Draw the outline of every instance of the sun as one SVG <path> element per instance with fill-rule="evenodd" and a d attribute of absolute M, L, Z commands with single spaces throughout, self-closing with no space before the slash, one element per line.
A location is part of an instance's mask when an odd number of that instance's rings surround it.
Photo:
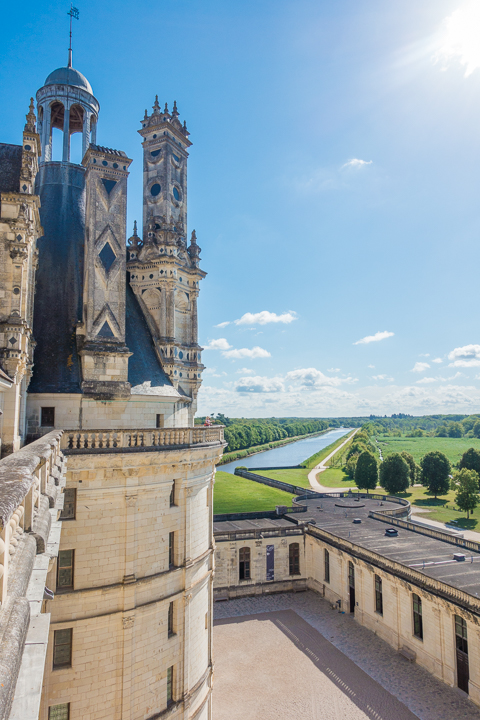
<path fill-rule="evenodd" d="M 467 0 L 445 19 L 442 25 L 440 45 L 436 58 L 446 67 L 454 61 L 458 62 L 465 67 L 465 77 L 471 75 L 480 65 L 480 0 Z"/>

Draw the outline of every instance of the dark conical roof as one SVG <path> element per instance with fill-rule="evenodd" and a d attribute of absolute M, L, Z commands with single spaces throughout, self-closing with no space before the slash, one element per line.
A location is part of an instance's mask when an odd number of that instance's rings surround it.
<path fill-rule="evenodd" d="M 93 91 L 91 85 L 82 73 L 70 67 L 63 67 L 57 69 L 50 73 L 45 82 L 44 86 L 53 85 L 67 85 L 80 88 L 88 92 L 93 95 Z"/>

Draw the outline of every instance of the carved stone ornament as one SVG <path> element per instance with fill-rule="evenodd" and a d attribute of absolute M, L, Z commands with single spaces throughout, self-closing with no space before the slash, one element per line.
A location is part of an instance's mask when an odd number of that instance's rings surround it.
<path fill-rule="evenodd" d="M 122 618 L 122 621 L 124 630 L 133 627 L 135 619 L 135 615 L 130 615 L 132 616 L 127 616 Z"/>
<path fill-rule="evenodd" d="M 136 495 L 129 495 L 131 496 L 126 496 L 126 501 L 127 507 L 132 507 L 136 505 L 137 500 L 138 496 Z"/>

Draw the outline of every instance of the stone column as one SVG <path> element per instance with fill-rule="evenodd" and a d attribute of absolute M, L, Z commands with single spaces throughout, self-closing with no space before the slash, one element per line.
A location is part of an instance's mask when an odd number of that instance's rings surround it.
<path fill-rule="evenodd" d="M 171 338 L 175 338 L 175 310 L 174 291 L 174 287 L 172 286 L 166 288 L 166 300 L 167 314 L 166 331 L 167 337 Z"/>
<path fill-rule="evenodd" d="M 51 161 L 51 145 L 52 141 L 51 118 L 51 109 L 48 103 L 41 107 L 43 107 L 44 112 L 43 116 L 41 144 L 42 148 L 43 162 L 47 162 Z"/>
<path fill-rule="evenodd" d="M 88 148 L 89 142 L 89 131 L 90 115 L 84 110 L 83 124 L 82 133 L 82 160 Z"/>
<path fill-rule="evenodd" d="M 191 344 L 197 344 L 198 340 L 198 326 L 197 303 L 197 293 L 191 295 Z"/>
<path fill-rule="evenodd" d="M 70 162 L 70 126 L 69 122 L 70 118 L 70 108 L 65 105 L 64 109 L 63 146 L 63 151 L 62 162 Z"/>

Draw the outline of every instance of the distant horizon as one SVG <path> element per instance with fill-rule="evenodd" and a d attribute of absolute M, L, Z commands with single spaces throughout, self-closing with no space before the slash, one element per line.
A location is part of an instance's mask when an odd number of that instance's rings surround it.
<path fill-rule="evenodd" d="M 89 81 L 100 104 L 97 143 L 125 151 L 133 159 L 128 194 L 128 236 L 136 219 L 142 232 L 142 153 L 139 122 L 158 94 L 160 103 L 177 101 L 181 121 L 186 120 L 190 135 L 188 231 L 196 230 L 206 277 L 202 284 L 198 311 L 200 342 L 206 367 L 198 399 L 199 416 L 214 408 L 228 415 L 256 417 L 364 417 L 402 412 L 415 415 L 480 413 L 480 339 L 478 333 L 480 242 L 480 134 L 477 127 L 480 114 L 480 7 L 472 0 L 379 1 L 272 0 L 223 3 L 211 0 L 195 5 L 185 0 L 152 8 L 145 0 L 97 3 L 85 0 L 73 29 L 73 64 Z M 69 3 L 53 0 L 46 7 L 28 0 L 20 6 L 4 7 L 4 50 L 0 63 L 4 109 L 0 123 L 0 142 L 19 144 L 29 101 L 52 71 L 67 64 Z"/>

